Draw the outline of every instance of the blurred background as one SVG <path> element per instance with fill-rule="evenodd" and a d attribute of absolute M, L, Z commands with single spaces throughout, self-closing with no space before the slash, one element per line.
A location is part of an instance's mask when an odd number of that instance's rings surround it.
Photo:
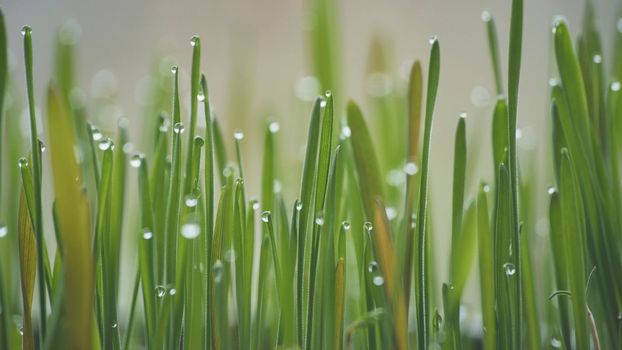
<path fill-rule="evenodd" d="M 6 18 L 10 51 L 9 63 L 15 85 L 25 101 L 24 68 L 20 28 L 27 23 L 33 28 L 36 95 L 42 113 L 44 89 L 54 70 L 54 41 L 61 27 L 66 40 L 77 41 L 77 81 L 89 101 L 89 118 L 103 130 L 113 131 L 119 116 L 128 117 L 133 135 L 140 134 L 154 72 L 168 73 L 173 64 L 180 65 L 182 96 L 187 111 L 189 103 L 190 37 L 196 34 L 202 39 L 202 70 L 206 73 L 211 101 L 220 121 L 228 143 L 232 144 L 234 130 L 240 129 L 246 134 L 242 145 L 250 195 L 258 196 L 258 180 L 260 173 L 262 136 L 267 121 L 278 121 L 281 127 L 279 152 L 284 160 L 281 172 L 288 201 L 295 199 L 312 99 L 321 92 L 314 74 L 309 33 L 314 18 L 307 2 L 302 0 L 165 1 L 161 0 L 111 1 L 15 1 L 1 0 Z M 378 124 L 377 110 L 372 107 L 374 98 L 390 93 L 404 94 L 412 60 L 421 58 L 426 75 L 430 36 L 438 36 L 441 46 L 441 76 L 432 139 L 431 198 L 438 245 L 448 246 L 451 173 L 453 158 L 453 136 L 458 115 L 466 111 L 470 148 L 476 151 L 478 165 L 470 164 L 477 171 L 469 180 L 471 189 L 481 180 L 492 180 L 490 141 L 491 110 L 496 98 L 482 11 L 487 10 L 495 16 L 504 72 L 507 67 L 507 42 L 511 1 L 507 0 L 374 0 L 342 0 L 335 3 L 336 51 L 339 87 L 335 96 L 338 118 L 343 117 L 346 100 L 353 99 L 361 104 L 366 117 Z M 550 40 L 552 19 L 558 14 L 566 17 L 574 34 L 578 32 L 585 0 L 526 0 L 524 14 L 523 57 L 519 98 L 520 151 L 535 167 L 543 199 L 548 184 L 552 182 L 552 169 L 538 166 L 549 153 L 548 81 L 553 70 Z M 612 34 L 622 28 L 617 21 L 619 12 L 616 0 L 595 1 L 604 48 L 604 64 L 611 64 Z M 536 224 L 536 234 L 545 235 L 548 223 Z M 392 135 L 374 135 L 376 142 Z M 446 269 L 442 261 L 440 267 L 442 277 Z M 405 133 L 406 124 L 395 131 Z M 205 121 L 199 117 L 199 128 Z"/>

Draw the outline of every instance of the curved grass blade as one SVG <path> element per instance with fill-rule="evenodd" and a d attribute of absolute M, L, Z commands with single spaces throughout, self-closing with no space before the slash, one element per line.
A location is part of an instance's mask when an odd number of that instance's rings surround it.
<path fill-rule="evenodd" d="M 74 179 L 81 179 L 80 170 L 74 157 L 75 136 L 73 130 L 70 117 L 62 99 L 54 87 L 48 87 L 48 122 L 50 129 L 50 151 L 52 162 L 52 170 L 58 215 L 59 226 L 61 230 L 64 249 L 63 259 L 65 263 L 64 276 L 64 301 L 67 324 L 72 326 L 63 329 L 67 348 L 83 349 L 92 347 L 92 332 L 93 270 L 93 266 L 90 247 L 88 204 L 80 183 Z"/>
<path fill-rule="evenodd" d="M 416 275 L 418 276 L 418 284 L 416 288 L 417 300 L 417 304 L 416 308 L 417 312 L 418 348 L 425 349 L 428 345 L 430 336 L 428 328 L 429 324 L 428 306 L 429 308 L 428 291 L 428 278 L 427 274 L 428 268 L 426 258 L 426 226 L 427 220 L 429 160 L 432 125 L 434 108 L 438 86 L 440 66 L 440 46 L 437 38 L 432 38 L 431 43 L 426 101 L 425 123 L 423 145 L 418 211 L 417 219 L 418 253 L 417 252 L 418 259 Z"/>
<path fill-rule="evenodd" d="M 486 25 L 488 44 L 494 76 L 497 95 L 500 95 L 504 93 L 502 73 L 501 72 L 501 65 L 499 55 L 497 32 L 494 19 L 491 13 L 485 10 L 482 14 L 482 19 Z"/>

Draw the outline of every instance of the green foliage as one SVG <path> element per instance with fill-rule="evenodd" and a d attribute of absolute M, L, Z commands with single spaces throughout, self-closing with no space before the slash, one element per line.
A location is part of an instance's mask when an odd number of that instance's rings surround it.
<path fill-rule="evenodd" d="M 622 108 L 619 77 L 622 36 L 618 34 L 612 75 L 607 74 L 594 10 L 589 0 L 576 46 L 564 20 L 554 20 L 552 38 L 555 66 L 550 94 L 550 136 L 551 164 L 545 168 L 555 185 L 549 189 L 548 236 L 533 236 L 538 207 L 535 199 L 541 192 L 528 165 L 534 155 L 517 148 L 518 101 L 522 51 L 523 1 L 513 0 L 510 18 L 507 77 L 502 77 L 499 43 L 492 13 L 483 13 L 491 61 L 491 75 L 498 97 L 489 115 L 493 172 L 482 175 L 481 184 L 474 192 L 468 182 L 479 151 L 467 130 L 488 130 L 459 117 L 455 134 L 451 205 L 433 206 L 430 179 L 437 176 L 431 157 L 435 107 L 440 77 L 440 43 L 432 38 L 424 96 L 424 72 L 418 59 L 412 64 L 407 87 L 371 98 L 375 110 L 369 113 L 353 100 L 342 106 L 344 82 L 340 76 L 337 4 L 328 0 L 315 0 L 310 3 L 310 44 L 313 68 L 322 88 L 331 88 L 312 102 L 299 187 L 291 184 L 283 170 L 295 166 L 280 156 L 279 124 L 273 119 L 264 125 L 261 170 L 244 168 L 243 138 L 240 131 L 230 140 L 211 107 L 207 78 L 201 72 L 201 39 L 191 38 L 190 102 L 187 116 L 182 106 L 177 65 L 166 77 L 160 73 L 145 114 L 140 142 L 132 143 L 134 120 L 119 119 L 116 130 L 99 130 L 86 102 L 77 97 L 75 43 L 58 38 L 54 78 L 46 91 L 46 129 L 40 135 L 35 107 L 34 36 L 29 26 L 22 29 L 28 106 L 18 99 L 8 77 L 6 27 L 0 12 L 0 156 L 0 189 L 0 292 L 0 349 L 133 349 L 262 349 L 266 348 L 459 349 L 613 348 L 621 347 L 622 279 L 621 203 Z M 482 327 L 470 327 L 472 314 L 463 320 L 462 308 L 472 307 L 470 287 L 479 285 Z M 375 41 L 371 50 L 372 74 L 387 74 L 382 41 Z M 451 222 L 451 243 L 441 241 L 432 219 L 434 209 Z M 25 105 L 29 114 L 29 146 L 19 141 L 19 112 Z M 531 241 L 533 237 L 551 244 L 548 255 Z M 440 261 L 448 261 L 448 280 L 438 270 Z"/>

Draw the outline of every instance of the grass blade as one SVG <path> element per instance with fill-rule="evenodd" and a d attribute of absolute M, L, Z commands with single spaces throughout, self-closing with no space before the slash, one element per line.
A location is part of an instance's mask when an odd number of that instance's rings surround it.
<path fill-rule="evenodd" d="M 36 265 L 37 256 L 36 255 L 36 243 L 30 215 L 27 206 L 23 189 L 20 196 L 18 229 L 19 241 L 19 248 L 22 298 L 23 308 L 23 349 L 28 350 L 33 350 L 35 347 L 35 341 L 32 323 L 31 312 L 33 294 L 35 285 Z"/>

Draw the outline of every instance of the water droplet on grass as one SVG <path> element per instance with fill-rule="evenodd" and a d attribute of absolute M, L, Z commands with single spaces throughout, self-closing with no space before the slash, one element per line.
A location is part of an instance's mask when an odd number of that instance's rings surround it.
<path fill-rule="evenodd" d="M 196 206 L 198 202 L 198 199 L 196 195 L 194 194 L 189 194 L 185 196 L 185 205 L 190 208 L 192 208 Z"/>
<path fill-rule="evenodd" d="M 551 346 L 554 348 L 561 348 L 562 344 L 560 340 L 556 338 L 552 338 L 551 341 Z"/>
<path fill-rule="evenodd" d="M 174 133 L 179 134 L 183 133 L 185 130 L 183 123 L 179 122 L 176 122 L 173 128 Z"/>
<path fill-rule="evenodd" d="M 268 223 L 271 219 L 271 215 L 270 211 L 264 211 L 261 215 L 261 219 L 264 223 Z"/>
<path fill-rule="evenodd" d="M 351 225 L 349 221 L 343 221 L 342 224 L 343 229 L 346 230 L 350 230 L 351 226 Z"/>
<path fill-rule="evenodd" d="M 18 165 L 20 168 L 27 167 L 29 164 L 28 159 L 24 157 L 20 157 L 18 161 Z"/>
<path fill-rule="evenodd" d="M 30 26 L 26 25 L 27 26 L 23 26 L 21 30 L 21 33 L 24 37 L 27 34 L 31 34 L 32 32 L 32 30 Z"/>
<path fill-rule="evenodd" d="M 272 133 L 277 133 L 280 129 L 280 124 L 277 122 L 271 122 L 269 125 L 269 131 Z"/>
<path fill-rule="evenodd" d="M 143 237 L 145 240 L 149 240 L 153 237 L 153 233 L 152 233 L 151 229 L 147 228 L 143 228 Z"/>
<path fill-rule="evenodd" d="M 200 46 L 200 41 L 199 37 L 195 35 L 194 37 L 193 35 L 190 41 L 191 46 L 195 47 L 198 43 Z"/>
<path fill-rule="evenodd" d="M 547 192 L 550 196 L 551 195 L 557 192 L 557 190 L 555 186 L 550 186 L 547 188 Z"/>
<path fill-rule="evenodd" d="M 516 274 L 516 268 L 514 264 L 509 262 L 503 265 L 503 267 L 507 276 L 512 276 Z"/>
<path fill-rule="evenodd" d="M 43 141 L 39 139 L 38 141 L 39 143 L 40 150 L 42 153 L 45 152 L 46 148 L 46 146 Z"/>
<path fill-rule="evenodd" d="M 368 266 L 368 272 L 371 273 L 375 273 L 378 269 L 378 263 L 375 261 L 371 261 Z"/>
<path fill-rule="evenodd" d="M 351 131 L 350 127 L 346 125 L 342 127 L 341 132 L 342 139 L 345 139 L 351 137 Z"/>
<path fill-rule="evenodd" d="M 157 297 L 161 298 L 165 296 L 166 294 L 166 288 L 164 286 L 160 285 L 159 285 L 155 287 L 155 289 Z"/>
<path fill-rule="evenodd" d="M 239 141 L 243 139 L 244 137 L 244 133 L 239 129 L 238 129 L 234 131 L 234 138 Z"/>
<path fill-rule="evenodd" d="M 202 91 L 197 94 L 197 100 L 200 102 L 204 102 L 206 98 L 204 93 Z"/>
<path fill-rule="evenodd" d="M 595 54 L 597 55 L 594 55 L 592 59 L 595 64 L 599 64 L 602 63 L 602 56 L 599 54 Z"/>
<path fill-rule="evenodd" d="M 224 273 L 224 268 L 223 264 L 221 260 L 216 260 L 216 261 L 213 267 L 213 279 L 215 283 L 219 283 L 222 282 L 223 277 Z"/>
<path fill-rule="evenodd" d="M 8 228 L 4 222 L 0 221 L 0 238 L 6 237 L 8 233 Z"/>
<path fill-rule="evenodd" d="M 193 239 L 199 236 L 200 232 L 200 227 L 198 223 L 194 222 L 187 222 L 182 225 L 181 230 L 181 235 L 188 239 Z"/>
<path fill-rule="evenodd" d="M 382 276 L 378 275 L 376 276 L 374 276 L 372 280 L 372 283 L 377 286 L 382 286 L 384 283 L 384 278 Z"/>
<path fill-rule="evenodd" d="M 621 87 L 621 83 L 618 81 L 613 81 L 610 87 L 612 91 L 619 91 Z"/>
<path fill-rule="evenodd" d="M 365 231 L 369 233 L 373 230 L 373 226 L 371 222 L 368 221 L 364 223 L 363 227 Z"/>
<path fill-rule="evenodd" d="M 142 163 L 143 155 L 139 153 L 132 155 L 130 159 L 130 166 L 134 168 L 138 168 L 140 167 Z"/>
<path fill-rule="evenodd" d="M 397 211 L 395 208 L 391 207 L 386 207 L 385 210 L 386 214 L 388 219 L 391 220 L 395 219 L 397 216 Z"/>
<path fill-rule="evenodd" d="M 176 294 L 176 290 L 175 288 L 171 288 L 169 291 L 169 295 L 172 296 L 174 296 Z"/>
<path fill-rule="evenodd" d="M 485 22 L 489 22 L 492 18 L 492 16 L 490 12 L 486 10 L 481 13 L 481 20 Z"/>
<path fill-rule="evenodd" d="M 176 74 L 177 74 L 178 70 L 178 67 L 176 66 L 172 66 L 171 69 L 171 73 Z"/>
<path fill-rule="evenodd" d="M 324 225 L 324 221 L 325 222 L 323 213 L 318 213 L 315 219 L 315 223 L 320 226 Z"/>
<path fill-rule="evenodd" d="M 412 162 L 407 162 L 404 167 L 404 171 L 406 174 L 411 176 L 414 175 L 418 172 L 418 167 L 416 163 Z"/>
<path fill-rule="evenodd" d="M 295 208 L 297 211 L 301 211 L 303 207 L 303 206 L 302 202 L 298 201 L 297 200 L 295 207 Z"/>
<path fill-rule="evenodd" d="M 114 145 L 111 139 L 109 138 L 104 138 L 103 140 L 102 138 L 98 144 L 98 148 L 103 151 L 112 150 Z"/>

